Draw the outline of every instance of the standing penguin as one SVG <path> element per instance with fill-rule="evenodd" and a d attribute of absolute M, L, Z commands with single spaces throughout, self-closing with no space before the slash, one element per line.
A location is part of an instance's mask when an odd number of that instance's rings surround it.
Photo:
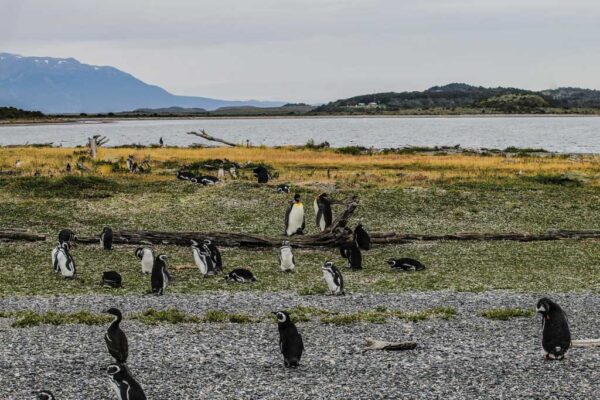
<path fill-rule="evenodd" d="M 284 240 L 280 249 L 279 253 L 279 257 L 280 270 L 283 272 L 294 272 L 296 263 L 295 264 L 295 259 L 289 241 Z"/>
<path fill-rule="evenodd" d="M 262 166 L 256 167 L 258 168 L 253 169 L 253 173 L 256 178 L 257 178 L 258 183 L 264 184 L 268 183 L 269 178 L 269 174 L 267 169 Z"/>
<path fill-rule="evenodd" d="M 558 304 L 547 298 L 541 298 L 537 304 L 537 312 L 542 315 L 542 346 L 545 360 L 555 359 L 560 360 L 564 359 L 565 354 L 571 345 L 571 335 L 566 314 Z"/>
<path fill-rule="evenodd" d="M 221 254 L 219 250 L 215 244 L 209 239 L 205 239 L 203 242 L 203 247 L 205 251 L 209 254 L 214 266 L 215 271 L 219 273 L 223 271 L 223 266 Z"/>
<path fill-rule="evenodd" d="M 341 273 L 335 265 L 330 261 L 325 262 L 322 268 L 324 278 L 328 286 L 330 293 L 334 295 L 344 295 L 344 285 L 343 278 Z"/>
<path fill-rule="evenodd" d="M 215 267 L 210 252 L 205 250 L 204 246 L 201 248 L 198 242 L 194 240 L 191 240 L 192 244 L 191 248 L 192 250 L 194 260 L 196 265 L 199 269 L 201 274 L 206 277 L 207 276 L 216 274 Z"/>
<path fill-rule="evenodd" d="M 109 327 L 104 337 L 107 350 L 117 363 L 124 364 L 127 362 L 128 354 L 128 341 L 125 334 L 120 327 L 120 323 L 122 320 L 122 314 L 120 310 L 116 308 L 111 308 L 104 311 L 106 313 L 113 315 L 115 318 Z"/>
<path fill-rule="evenodd" d="M 280 336 L 279 341 L 280 350 L 284 359 L 284 364 L 286 368 L 297 368 L 299 364 L 304 348 L 302 337 L 299 333 L 294 323 L 292 322 L 288 313 L 284 311 L 273 312 L 277 319 L 279 335 Z"/>
<path fill-rule="evenodd" d="M 332 210 L 331 208 L 332 202 L 326 193 L 323 193 L 316 197 L 313 204 L 316 217 L 316 224 L 321 232 L 325 230 L 331 226 L 333 221 Z"/>
<path fill-rule="evenodd" d="M 46 390 L 42 390 L 40 391 L 36 391 L 31 394 L 36 394 L 36 399 L 41 400 L 55 400 L 55 397 L 52 392 Z"/>
<path fill-rule="evenodd" d="M 304 207 L 302 203 L 300 194 L 295 194 L 293 201 L 291 201 L 286 213 L 285 220 L 285 233 L 287 236 L 291 236 L 295 234 L 304 234 L 305 222 L 305 216 Z"/>
<path fill-rule="evenodd" d="M 113 236 L 113 232 L 111 228 L 109 227 L 104 227 L 102 232 L 100 236 L 100 242 L 102 247 L 106 250 L 111 250 L 112 248 Z"/>
<path fill-rule="evenodd" d="M 162 137 L 160 137 L 159 140 L 159 145 L 160 147 L 164 147 L 164 141 Z"/>
<path fill-rule="evenodd" d="M 139 384 L 130 374 L 128 370 L 124 365 L 116 364 L 112 364 L 108 366 L 106 371 L 110 379 L 110 382 L 116 394 L 118 400 L 146 400 L 146 397 L 142 388 Z"/>
<path fill-rule="evenodd" d="M 58 245 L 52 252 L 53 267 L 55 272 L 60 272 L 62 276 L 68 279 L 75 279 L 76 275 L 76 268 L 74 260 L 69 251 L 70 247 L 68 242 L 63 242 Z"/>
<path fill-rule="evenodd" d="M 347 260 L 347 267 L 353 269 L 362 269 L 362 255 L 361 251 L 356 242 L 352 242 L 351 244 L 345 244 L 340 247 L 340 252 L 341 256 Z"/>
<path fill-rule="evenodd" d="M 151 277 L 151 283 L 152 293 L 155 293 L 157 295 L 163 295 L 169 281 L 169 274 L 167 268 L 166 259 L 167 261 L 167 255 L 163 254 L 156 255 L 154 262 Z"/>
<path fill-rule="evenodd" d="M 354 240 L 357 244 L 359 248 L 366 251 L 371 249 L 371 240 L 369 235 L 365 229 L 363 228 L 362 224 L 359 223 L 354 230 L 353 235 Z"/>
<path fill-rule="evenodd" d="M 147 274 L 152 273 L 154 262 L 154 258 L 153 253 L 151 249 L 146 247 L 138 247 L 135 251 L 136 257 L 141 260 L 142 273 Z"/>

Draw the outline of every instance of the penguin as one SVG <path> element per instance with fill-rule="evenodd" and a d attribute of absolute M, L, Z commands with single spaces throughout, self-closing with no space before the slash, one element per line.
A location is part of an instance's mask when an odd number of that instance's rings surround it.
<path fill-rule="evenodd" d="M 220 182 L 218 178 L 213 176 L 204 175 L 202 176 L 196 176 L 190 179 L 191 182 L 204 185 L 204 186 L 213 185 L 214 185 Z"/>
<path fill-rule="evenodd" d="M 110 308 L 102 312 L 113 315 L 115 318 L 108 328 L 104 337 L 107 350 L 117 363 L 124 364 L 127 362 L 128 354 L 128 341 L 125 333 L 121 330 L 120 325 L 122 318 L 122 314 L 120 310 L 116 308 Z"/>
<path fill-rule="evenodd" d="M 102 247 L 106 250 L 112 250 L 113 234 L 113 230 L 109 227 L 104 227 L 102 232 L 100 236 L 100 243 Z"/>
<path fill-rule="evenodd" d="M 176 175 L 177 179 L 184 180 L 190 180 L 193 178 L 195 178 L 195 176 L 193 173 L 185 171 L 177 171 Z"/>
<path fill-rule="evenodd" d="M 74 241 L 75 243 L 76 237 L 75 233 L 72 230 L 68 229 L 62 229 L 59 233 L 58 237 L 58 241 L 61 243 L 68 242 L 70 246 L 71 245 L 72 245 Z"/>
<path fill-rule="evenodd" d="M 316 224 L 321 232 L 325 230 L 331 226 L 333 221 L 332 211 L 331 207 L 332 203 L 327 194 L 323 193 L 314 199 L 314 209 L 316 217 Z"/>
<path fill-rule="evenodd" d="M 325 262 L 322 268 L 324 278 L 328 286 L 330 293 L 334 295 L 344 295 L 344 286 L 343 277 L 340 271 L 335 266 L 333 262 L 329 261 Z"/>
<path fill-rule="evenodd" d="M 164 147 L 164 142 L 162 137 L 160 137 L 159 140 L 159 145 L 160 147 Z"/>
<path fill-rule="evenodd" d="M 265 167 L 261 166 L 258 167 L 253 169 L 253 173 L 255 177 L 256 177 L 259 184 L 264 184 L 268 183 L 270 177 L 268 171 Z"/>
<path fill-rule="evenodd" d="M 279 336 L 279 346 L 284 359 L 284 364 L 286 368 L 297 368 L 299 364 L 304 348 L 302 337 L 298 331 L 295 325 L 291 320 L 290 316 L 285 310 L 272 313 L 277 317 Z"/>
<path fill-rule="evenodd" d="M 287 184 L 279 184 L 276 189 L 276 192 L 280 194 L 283 193 L 289 193 L 290 189 L 289 185 Z"/>
<path fill-rule="evenodd" d="M 210 252 L 207 252 L 204 247 L 200 247 L 198 242 L 192 239 L 192 247 L 191 245 L 194 260 L 196 265 L 199 269 L 201 274 L 206 277 L 207 276 L 216 274 L 215 266 Z"/>
<path fill-rule="evenodd" d="M 110 379 L 110 382 L 117 396 L 117 400 L 146 400 L 145 393 L 140 385 L 130 374 L 128 370 L 124 365 L 116 364 L 112 364 L 108 366 L 106 371 Z"/>
<path fill-rule="evenodd" d="M 62 276 L 68 279 L 75 279 L 76 275 L 76 268 L 74 260 L 69 251 L 70 247 L 69 242 L 60 243 L 52 252 L 53 266 L 55 272 L 60 272 Z"/>
<path fill-rule="evenodd" d="M 230 281 L 242 283 L 253 282 L 257 281 L 256 277 L 254 276 L 252 272 L 246 269 L 240 268 L 235 269 L 225 276 L 225 281 L 232 282 Z"/>
<path fill-rule="evenodd" d="M 280 270 L 283 272 L 294 272 L 296 264 L 294 256 L 289 241 L 284 240 L 280 248 L 279 255 L 278 260 L 279 258 Z"/>
<path fill-rule="evenodd" d="M 351 244 L 345 244 L 340 247 L 340 252 L 341 256 L 347 260 L 347 267 L 353 269 L 362 269 L 362 256 L 361 251 L 356 242 L 352 242 Z"/>
<path fill-rule="evenodd" d="M 287 210 L 285 218 L 285 233 L 287 236 L 291 236 L 295 234 L 304 234 L 305 224 L 305 216 L 304 207 L 302 203 L 300 194 L 295 194 L 294 200 L 290 202 L 290 205 Z"/>
<path fill-rule="evenodd" d="M 72 167 L 70 163 L 67 163 L 66 168 L 66 172 L 68 173 L 72 172 Z"/>
<path fill-rule="evenodd" d="M 121 276 L 118 272 L 114 271 L 105 271 L 107 272 L 103 272 L 102 280 L 102 284 L 108 286 L 115 288 L 118 288 L 122 286 L 122 278 Z"/>
<path fill-rule="evenodd" d="M 141 260 L 142 273 L 147 274 L 152 273 L 154 262 L 154 258 L 153 253 L 151 249 L 146 247 L 138 247 L 135 251 L 136 257 Z"/>
<path fill-rule="evenodd" d="M 43 390 L 39 391 L 35 391 L 31 393 L 36 395 L 36 399 L 41 400 L 55 400 L 55 397 L 52 392 L 51 392 L 47 390 Z"/>
<path fill-rule="evenodd" d="M 216 245 L 209 239 L 204 239 L 204 242 L 202 242 L 202 246 L 205 252 L 209 254 L 214 266 L 216 272 L 223 272 L 223 260 L 221 257 L 221 253 Z"/>
<path fill-rule="evenodd" d="M 21 161 L 17 159 L 15 162 L 15 168 L 20 168 L 21 166 Z"/>
<path fill-rule="evenodd" d="M 365 229 L 363 228 L 362 224 L 359 223 L 355 228 L 353 233 L 353 237 L 359 248 L 366 251 L 371 249 L 371 240 L 369 235 Z"/>
<path fill-rule="evenodd" d="M 134 157 L 131 155 L 129 155 L 126 161 L 127 167 L 127 168 L 130 172 L 134 172 L 135 168 L 136 170 L 137 165 L 134 160 Z"/>
<path fill-rule="evenodd" d="M 547 298 L 541 298 L 537 304 L 537 312 L 542 315 L 542 347 L 545 361 L 553 359 L 560 360 L 564 359 L 565 354 L 568 350 L 571 344 L 571 335 L 566 314 L 558 304 Z"/>
<path fill-rule="evenodd" d="M 424 270 L 426 267 L 420 262 L 414 259 L 408 258 L 402 258 L 398 259 L 388 259 L 387 263 L 393 271 L 394 270 L 413 271 L 417 271 Z"/>
<path fill-rule="evenodd" d="M 159 296 L 164 294 L 166 288 L 170 279 L 166 264 L 167 256 L 164 254 L 160 254 L 156 256 L 154 262 L 151 277 L 151 282 L 152 292 Z"/>

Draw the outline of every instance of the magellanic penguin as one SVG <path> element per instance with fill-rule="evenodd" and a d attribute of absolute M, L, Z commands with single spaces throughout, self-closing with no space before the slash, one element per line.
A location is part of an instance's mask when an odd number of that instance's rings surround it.
<path fill-rule="evenodd" d="M 209 239 L 205 239 L 202 246 L 205 252 L 209 254 L 214 266 L 215 271 L 219 273 L 223 272 L 223 264 L 221 254 L 219 250 L 215 244 Z"/>
<path fill-rule="evenodd" d="M 304 348 L 302 337 L 299 333 L 294 323 L 292 322 L 288 313 L 284 311 L 273 312 L 277 319 L 279 335 L 280 336 L 279 341 L 280 350 L 283 356 L 285 368 L 297 368 L 299 364 Z"/>
<path fill-rule="evenodd" d="M 154 256 L 152 251 L 150 248 L 142 247 L 138 247 L 135 251 L 136 257 L 141 260 L 141 265 L 142 273 L 147 274 L 152 273 L 154 262 Z"/>
<path fill-rule="evenodd" d="M 287 236 L 291 236 L 295 234 L 303 234 L 305 227 L 305 216 L 304 207 L 301 201 L 301 197 L 299 194 L 295 194 L 294 199 L 290 204 L 287 210 L 285 218 L 285 233 Z"/>
<path fill-rule="evenodd" d="M 342 274 L 334 264 L 333 262 L 329 261 L 325 262 L 322 268 L 324 278 L 328 286 L 330 293 L 334 295 L 344 295 L 344 284 Z"/>
<path fill-rule="evenodd" d="M 362 269 L 362 255 L 361 251 L 356 242 L 353 242 L 349 244 L 345 244 L 340 247 L 340 252 L 341 256 L 347 260 L 347 267 L 353 269 Z"/>
<path fill-rule="evenodd" d="M 283 272 L 294 272 L 296 264 L 294 256 L 289 241 L 284 240 L 280 248 L 279 255 L 278 260 L 279 258 L 280 270 Z"/>
<path fill-rule="evenodd" d="M 112 357 L 120 364 L 124 364 L 127 362 L 128 354 L 128 341 L 125 333 L 121 330 L 120 325 L 122 318 L 122 314 L 120 310 L 116 308 L 109 308 L 103 312 L 113 315 L 115 318 L 109 327 L 104 337 L 107 350 Z"/>
<path fill-rule="evenodd" d="M 331 207 L 332 203 L 327 194 L 323 193 L 316 197 L 313 204 L 316 217 L 316 224 L 321 232 L 332 226 L 333 218 L 332 211 Z"/>
<path fill-rule="evenodd" d="M 111 228 L 109 227 L 104 227 L 102 232 L 100 236 L 100 243 L 104 250 L 110 250 L 112 249 L 113 237 L 113 232 Z"/>
<path fill-rule="evenodd" d="M 40 391 L 35 391 L 31 393 L 34 394 L 35 394 L 37 400 L 55 400 L 55 397 L 52 392 L 51 392 L 47 390 L 42 390 Z"/>
<path fill-rule="evenodd" d="M 184 180 L 191 180 L 192 178 L 196 178 L 196 177 L 193 173 L 186 171 L 177 171 L 176 175 L 177 179 Z"/>
<path fill-rule="evenodd" d="M 166 262 L 167 260 L 167 255 L 163 254 L 156 255 L 154 262 L 151 277 L 151 283 L 152 293 L 155 293 L 157 295 L 163 295 L 167 286 L 169 282 L 169 275 Z"/>
<path fill-rule="evenodd" d="M 287 184 L 279 184 L 278 186 L 277 184 L 276 192 L 281 194 L 282 193 L 289 193 L 290 189 L 289 185 Z"/>
<path fill-rule="evenodd" d="M 124 365 L 116 364 L 112 364 L 108 366 L 106 371 L 110 379 L 111 385 L 115 391 L 118 400 L 146 400 L 146 397 L 142 388 L 138 382 L 131 376 L 128 370 Z"/>
<path fill-rule="evenodd" d="M 412 271 L 417 271 L 424 270 L 426 267 L 422 263 L 417 260 L 409 258 L 402 258 L 398 259 L 388 259 L 387 262 L 391 269 L 395 270 Z"/>
<path fill-rule="evenodd" d="M 203 276 L 215 275 L 216 271 L 210 252 L 206 251 L 203 247 L 201 248 L 198 242 L 192 239 L 192 245 L 191 247 L 195 264 L 199 268 L 200 272 Z"/>
<path fill-rule="evenodd" d="M 235 269 L 225 276 L 225 281 L 230 282 L 236 282 L 243 283 L 254 282 L 258 280 L 256 278 L 251 271 L 243 268 Z"/>
<path fill-rule="evenodd" d="M 68 279 L 74 279 L 76 276 L 76 268 L 74 260 L 69 251 L 70 246 L 68 242 L 63 242 L 58 245 L 52 252 L 53 265 L 55 272 L 60 272 L 62 276 Z"/>
<path fill-rule="evenodd" d="M 365 229 L 363 228 L 362 224 L 359 223 L 354 230 L 353 235 L 354 240 L 357 244 L 359 248 L 366 251 L 371 249 L 371 240 L 369 235 Z"/>
<path fill-rule="evenodd" d="M 107 272 L 103 272 L 102 280 L 102 284 L 108 286 L 115 288 L 118 288 L 122 286 L 122 277 L 118 272 L 114 271 L 105 271 Z"/>
<path fill-rule="evenodd" d="M 191 182 L 204 185 L 205 186 L 214 185 L 220 182 L 218 178 L 218 177 L 211 176 L 205 175 L 201 175 L 203 176 L 196 176 L 190 179 Z"/>
<path fill-rule="evenodd" d="M 542 315 L 542 345 L 544 357 L 547 360 L 553 359 L 562 360 L 571 344 L 571 335 L 566 314 L 558 304 L 547 298 L 541 298 L 537 304 L 537 312 Z"/>
<path fill-rule="evenodd" d="M 268 183 L 269 179 L 269 175 L 268 171 L 265 167 L 261 166 L 258 167 L 253 169 L 253 173 L 254 175 L 257 179 L 258 183 L 263 184 L 264 184 Z"/>
<path fill-rule="evenodd" d="M 68 229 L 63 229 L 59 232 L 58 239 L 59 243 L 63 243 L 68 242 L 70 246 L 71 245 L 75 242 L 76 238 L 75 234 L 72 230 Z"/>

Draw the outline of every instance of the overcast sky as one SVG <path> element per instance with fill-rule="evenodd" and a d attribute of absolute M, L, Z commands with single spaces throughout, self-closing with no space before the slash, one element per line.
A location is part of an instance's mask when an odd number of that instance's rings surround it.
<path fill-rule="evenodd" d="M 0 0 L 0 51 L 35 56 L 73 57 L 85 63 L 115 66 L 149 83 L 156 84 L 176 94 L 205 96 L 219 98 L 322 102 L 371 92 L 421 90 L 437 84 L 463 82 L 487 86 L 512 86 L 534 89 L 568 86 L 600 88 L 600 1 L 593 0 L 213 0 Z"/>

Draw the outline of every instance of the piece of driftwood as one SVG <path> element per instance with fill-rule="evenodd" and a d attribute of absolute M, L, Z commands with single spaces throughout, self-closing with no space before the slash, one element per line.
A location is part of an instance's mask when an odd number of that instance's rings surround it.
<path fill-rule="evenodd" d="M 417 241 L 440 241 L 444 240 L 453 241 L 504 241 L 502 240 L 527 242 L 534 241 L 545 241 L 569 239 L 600 239 L 600 231 L 593 230 L 587 231 L 555 230 L 540 234 L 518 233 L 462 233 L 438 235 L 420 234 L 403 234 L 395 232 L 389 232 L 385 233 L 379 232 L 373 232 L 370 234 L 372 243 L 381 244 L 399 244 Z"/>
<path fill-rule="evenodd" d="M 109 141 L 106 137 L 100 135 L 96 135 L 88 139 L 88 146 L 90 149 L 90 154 L 91 158 L 95 159 L 97 155 L 97 148 L 98 148 L 105 144 Z"/>
<path fill-rule="evenodd" d="M 194 131 L 188 132 L 186 133 L 188 134 L 198 136 L 207 140 L 217 142 L 233 147 L 237 147 L 238 145 L 231 142 L 229 142 L 223 139 L 217 138 L 213 136 L 208 134 L 203 128 L 199 133 Z"/>
<path fill-rule="evenodd" d="M 8 230 L 0 230 L 0 241 L 28 241 L 32 242 L 39 241 L 46 241 L 46 236 L 20 230 L 15 230 L 12 229 Z"/>
<path fill-rule="evenodd" d="M 408 350 L 412 350 L 417 347 L 417 343 L 412 341 L 404 342 L 391 342 L 378 340 L 371 338 L 366 338 L 364 351 L 373 350 L 399 351 Z"/>
<path fill-rule="evenodd" d="M 572 343 L 572 347 L 579 348 L 591 348 L 600 347 L 600 339 L 582 339 L 578 340 L 573 340 Z"/>

